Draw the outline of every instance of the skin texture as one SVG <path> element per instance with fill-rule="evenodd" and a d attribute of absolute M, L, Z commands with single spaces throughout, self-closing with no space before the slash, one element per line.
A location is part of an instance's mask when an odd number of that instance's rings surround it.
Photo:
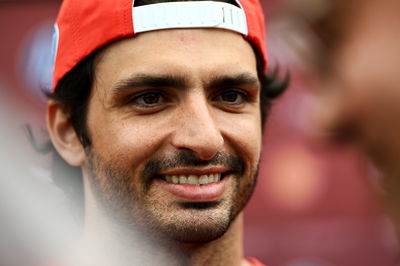
<path fill-rule="evenodd" d="M 242 210 L 252 193 L 255 184 L 261 146 L 261 126 L 259 94 L 255 55 L 250 45 L 238 34 L 221 30 L 192 29 L 188 30 L 164 30 L 141 34 L 135 38 L 118 41 L 106 48 L 99 56 L 95 71 L 95 79 L 90 98 L 87 123 L 92 146 L 84 150 L 80 144 L 61 105 L 53 101 L 48 104 L 48 126 L 53 143 L 63 158 L 72 165 L 81 166 L 84 177 L 86 201 L 84 243 L 100 237 L 102 242 L 115 242 L 115 237 L 127 247 L 132 246 L 131 236 L 145 232 L 148 241 L 158 240 L 160 249 L 168 247 L 168 251 L 159 256 L 161 262 L 174 265 L 239 265 L 242 261 Z M 205 205 L 185 201 L 165 189 L 157 177 L 164 174 L 190 174 L 199 172 L 203 173 L 226 172 L 225 189 L 221 197 Z M 154 77 L 173 80 L 166 85 L 154 82 Z M 143 82 L 143 76 L 151 77 L 153 83 Z M 140 248 L 152 245 L 142 244 Z"/>
<path fill-rule="evenodd" d="M 351 20 L 338 30 L 338 35 L 342 36 L 335 49 L 328 52 L 325 71 L 316 70 L 315 88 L 317 103 L 315 113 L 316 122 L 322 130 L 330 132 L 332 137 L 346 140 L 358 147 L 368 155 L 379 169 L 383 172 L 382 184 L 385 191 L 384 198 L 399 228 L 400 180 L 400 169 L 398 161 L 400 157 L 400 103 L 400 77 L 399 73 L 400 65 L 400 19 L 398 15 L 400 8 L 400 2 L 395 0 L 375 1 L 370 0 L 366 1 L 352 0 L 354 1 L 341 1 L 339 5 L 350 5 L 358 7 L 347 17 Z"/>

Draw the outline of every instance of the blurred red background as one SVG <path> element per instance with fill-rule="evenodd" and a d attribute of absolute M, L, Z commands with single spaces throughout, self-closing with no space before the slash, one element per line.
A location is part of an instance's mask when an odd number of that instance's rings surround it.
<path fill-rule="evenodd" d="M 287 93 L 275 103 L 266 127 L 264 137 L 264 149 L 257 189 L 245 213 L 245 256 L 253 256 L 270 265 L 295 266 L 314 265 L 318 266 L 339 265 L 348 266 L 361 265 L 366 266 L 393 265 L 398 245 L 388 218 L 384 216 L 375 194 L 377 187 L 375 178 L 365 159 L 349 148 L 328 144 L 314 139 L 316 133 L 312 132 L 308 110 L 312 100 L 305 80 L 290 59 L 290 53 L 280 42 L 279 23 L 275 23 L 274 10 L 278 10 L 280 2 L 276 0 L 263 2 L 267 15 L 267 28 L 271 68 L 278 66 L 283 74 L 287 69 L 291 69 L 291 84 Z M 44 107 L 45 99 L 42 95 L 40 89 L 46 86 L 48 67 L 45 54 L 50 53 L 52 26 L 60 1 L 18 0 L 20 1 L 0 1 L 0 89 L 3 97 L 24 109 L 26 120 L 20 123 L 31 123 L 35 131 L 44 129 Z M 46 81 L 38 80 L 38 75 Z"/>

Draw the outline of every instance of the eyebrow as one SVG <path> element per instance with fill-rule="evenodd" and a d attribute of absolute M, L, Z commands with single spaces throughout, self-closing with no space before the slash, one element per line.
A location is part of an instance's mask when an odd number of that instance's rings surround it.
<path fill-rule="evenodd" d="M 182 89 L 188 86 L 188 80 L 181 76 L 165 75 L 157 75 L 139 74 L 120 81 L 113 87 L 112 92 L 113 90 L 113 95 L 117 95 L 126 91 L 128 91 L 133 88 L 147 87 L 158 88 L 172 87 L 175 88 Z"/>
<path fill-rule="evenodd" d="M 207 86 L 207 87 L 212 88 L 227 88 L 234 87 L 247 86 L 260 88 L 260 82 L 257 76 L 255 76 L 249 73 L 240 73 L 242 74 L 234 75 L 225 75 L 217 76 L 211 80 Z"/>
<path fill-rule="evenodd" d="M 173 88 L 182 89 L 186 88 L 190 86 L 190 82 L 185 76 L 165 74 L 161 75 L 143 74 L 139 74 L 120 81 L 113 87 L 112 92 L 113 95 L 118 95 L 125 92 L 135 88 L 147 87 L 156 88 L 166 88 L 168 87 Z M 205 88 L 224 88 L 246 86 L 256 87 L 259 88 L 260 84 L 258 77 L 250 73 L 239 73 L 241 74 L 227 75 L 217 75 L 211 78 L 211 80 L 205 84 Z"/>

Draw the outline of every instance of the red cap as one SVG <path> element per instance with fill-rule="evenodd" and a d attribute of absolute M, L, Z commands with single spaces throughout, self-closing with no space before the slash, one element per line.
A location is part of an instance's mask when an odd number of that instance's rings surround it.
<path fill-rule="evenodd" d="M 81 61 L 97 49 L 115 40 L 128 37 L 132 37 L 139 32 L 169 28 L 197 28 L 201 27 L 222 28 L 239 32 L 259 50 L 263 56 L 265 69 L 267 58 L 267 54 L 265 45 L 264 18 L 262 8 L 258 0 L 236 0 L 240 7 L 220 2 L 202 1 L 170 2 L 134 7 L 134 0 L 64 0 L 56 21 L 53 42 L 54 67 L 53 74 L 53 89 L 55 89 L 59 81 L 65 75 Z M 173 12 L 169 17 L 168 12 Z"/>

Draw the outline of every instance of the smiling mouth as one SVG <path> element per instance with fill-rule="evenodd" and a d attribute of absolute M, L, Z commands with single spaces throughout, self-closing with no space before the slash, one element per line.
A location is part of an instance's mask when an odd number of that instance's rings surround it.
<path fill-rule="evenodd" d="M 169 183 L 178 184 L 188 184 L 202 186 L 200 185 L 205 185 L 221 181 L 227 173 L 211 173 L 213 174 L 193 175 L 194 174 L 188 175 L 164 175 L 160 176 L 161 179 Z"/>

